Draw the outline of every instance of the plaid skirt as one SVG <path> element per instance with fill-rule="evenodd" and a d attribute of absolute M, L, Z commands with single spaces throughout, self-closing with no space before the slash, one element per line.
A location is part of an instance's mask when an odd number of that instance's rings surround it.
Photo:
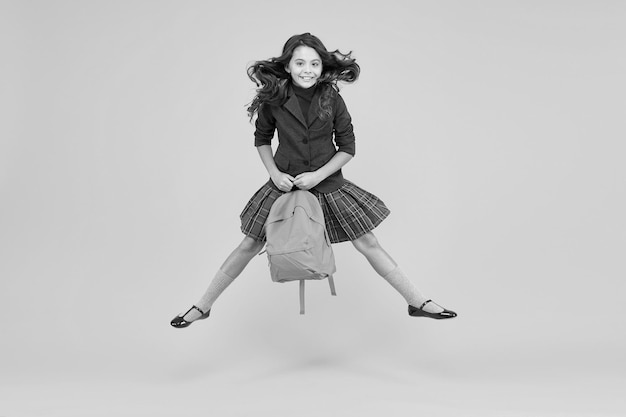
<path fill-rule="evenodd" d="M 336 243 L 354 240 L 373 230 L 389 215 L 390 211 L 379 198 L 357 186 L 346 179 L 344 185 L 336 191 L 325 193 L 320 193 L 314 190 L 310 190 L 318 199 L 323 211 L 326 227 L 331 243 Z M 284 193 L 275 189 L 268 182 L 255 193 L 246 205 L 241 214 L 241 229 L 244 234 L 258 241 L 266 241 L 264 226 L 274 201 Z"/>

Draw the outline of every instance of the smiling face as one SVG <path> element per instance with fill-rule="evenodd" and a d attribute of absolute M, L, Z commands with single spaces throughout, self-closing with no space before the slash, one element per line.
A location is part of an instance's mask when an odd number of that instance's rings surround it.
<path fill-rule="evenodd" d="M 299 87 L 307 89 L 315 85 L 322 73 L 322 61 L 316 50 L 310 47 L 302 45 L 296 48 L 293 53 L 290 62 L 285 68 L 285 69 L 291 76 L 294 83 Z"/>

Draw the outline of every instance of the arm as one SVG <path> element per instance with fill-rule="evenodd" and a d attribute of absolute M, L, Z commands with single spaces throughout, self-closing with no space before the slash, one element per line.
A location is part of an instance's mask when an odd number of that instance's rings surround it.
<path fill-rule="evenodd" d="M 308 190 L 314 187 L 329 176 L 336 172 L 348 163 L 352 159 L 352 155 L 342 151 L 338 151 L 326 164 L 317 170 L 312 172 L 304 172 L 295 177 L 295 181 L 293 181 L 293 185 L 303 190 Z"/>
<path fill-rule="evenodd" d="M 271 179 L 278 189 L 284 192 L 290 191 L 293 187 L 295 178 L 287 174 L 280 171 L 277 167 L 274 160 L 271 145 L 262 145 L 257 147 L 258 152 L 263 163 L 270 176 Z"/>
<path fill-rule="evenodd" d="M 255 143 L 260 157 L 272 181 L 279 190 L 286 192 L 290 191 L 293 187 L 294 178 L 286 173 L 282 173 L 277 167 L 274 160 L 271 146 L 271 142 L 276 128 L 276 121 L 270 109 L 266 106 L 262 106 L 258 113 L 256 124 L 255 137 Z"/>

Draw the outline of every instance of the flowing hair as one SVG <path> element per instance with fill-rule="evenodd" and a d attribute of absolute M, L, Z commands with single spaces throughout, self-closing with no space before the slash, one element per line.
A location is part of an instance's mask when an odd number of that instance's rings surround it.
<path fill-rule="evenodd" d="M 339 91 L 338 82 L 352 83 L 357 80 L 360 72 L 360 67 L 351 56 L 351 52 L 344 54 L 337 50 L 333 51 L 328 51 L 321 41 L 315 36 L 307 33 L 295 35 L 288 39 L 283 48 L 282 56 L 256 62 L 248 67 L 247 71 L 248 77 L 258 86 L 255 96 L 247 109 L 248 115 L 251 121 L 263 105 L 282 105 L 287 99 L 287 91 L 288 82 L 291 78 L 290 74 L 286 72 L 285 68 L 289 63 L 296 48 L 300 46 L 307 46 L 313 48 L 318 54 L 322 61 L 322 73 L 317 82 L 322 89 L 322 93 L 319 98 L 319 117 L 323 120 L 330 118 L 332 114 L 332 104 L 333 94 Z"/>

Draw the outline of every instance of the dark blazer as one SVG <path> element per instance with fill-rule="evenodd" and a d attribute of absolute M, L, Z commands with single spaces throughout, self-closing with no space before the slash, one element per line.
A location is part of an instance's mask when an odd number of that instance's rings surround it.
<path fill-rule="evenodd" d="M 307 120 L 303 115 L 293 88 L 289 84 L 287 98 L 284 104 L 279 106 L 269 105 L 264 105 L 260 108 L 256 122 L 255 141 L 255 146 L 269 145 L 277 129 L 279 145 L 274 156 L 274 160 L 279 170 L 295 177 L 301 173 L 314 171 L 325 165 L 334 155 L 338 151 L 343 151 L 351 155 L 355 155 L 355 139 L 350 115 L 341 96 L 333 89 L 332 116 L 326 120 L 319 119 L 319 97 L 322 88 L 317 88 L 311 102 Z M 341 170 L 338 170 L 317 185 L 314 189 L 322 193 L 334 191 L 343 186 L 344 180 Z M 270 179 L 270 184 L 277 189 Z"/>

